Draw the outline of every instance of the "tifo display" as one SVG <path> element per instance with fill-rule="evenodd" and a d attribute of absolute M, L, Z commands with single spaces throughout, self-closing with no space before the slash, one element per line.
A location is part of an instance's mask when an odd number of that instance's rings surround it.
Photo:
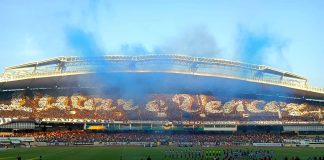
<path fill-rule="evenodd" d="M 30 96 L 25 95 L 24 92 L 15 92 L 11 94 L 11 101 L 0 101 L 0 116 L 5 118 L 9 117 L 24 118 L 72 118 L 91 119 L 114 120 L 168 120 L 172 121 L 187 120 L 224 121 L 228 120 L 239 121 L 263 120 L 280 121 L 293 121 L 297 120 L 304 121 L 314 121 L 319 122 L 322 120 L 324 112 L 320 106 L 297 102 L 290 102 L 256 99 L 244 99 L 240 98 L 224 99 L 219 99 L 214 96 L 199 94 L 201 95 L 181 94 L 159 94 L 143 95 L 142 99 L 136 101 L 132 99 L 116 98 L 112 98 L 93 95 L 88 95 L 77 93 L 70 95 L 57 95 L 39 92 L 35 92 Z"/>

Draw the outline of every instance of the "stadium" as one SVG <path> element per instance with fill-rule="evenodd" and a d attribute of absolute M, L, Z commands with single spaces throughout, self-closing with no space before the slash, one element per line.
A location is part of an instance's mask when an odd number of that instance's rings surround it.
<path fill-rule="evenodd" d="M 65 154 L 58 154 L 72 149 L 80 155 L 84 152 L 93 152 L 100 155 L 99 150 L 94 150 L 95 146 L 102 150 L 111 150 L 104 154 L 115 159 L 144 159 L 149 155 L 154 159 L 259 159 L 282 158 L 286 156 L 296 156 L 295 152 L 303 152 L 299 157 L 323 156 L 324 138 L 323 134 L 324 128 L 323 111 L 324 99 L 324 89 L 311 86 L 306 77 L 268 66 L 250 64 L 229 60 L 195 57 L 180 55 L 158 55 L 126 56 L 111 55 L 99 57 L 59 57 L 6 67 L 0 78 L 0 148 L 16 148 L 3 153 L 4 159 L 15 159 L 17 155 L 15 151 L 20 151 L 21 155 L 31 159 L 37 159 L 39 155 L 46 159 L 79 159 L 83 156 L 70 157 Z M 25 153 L 23 148 L 35 149 Z M 91 158 L 84 154 L 84 159 Z M 59 153 L 53 156 L 54 151 Z"/>

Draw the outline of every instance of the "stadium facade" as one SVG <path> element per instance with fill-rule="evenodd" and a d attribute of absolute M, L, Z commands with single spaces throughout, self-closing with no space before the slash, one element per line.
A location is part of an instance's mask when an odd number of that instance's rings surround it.
<path fill-rule="evenodd" d="M 323 119 L 324 89 L 313 87 L 309 84 L 307 78 L 293 73 L 262 65 L 256 65 L 220 59 L 201 58 L 178 55 L 147 55 L 143 56 L 107 56 L 91 58 L 81 57 L 60 57 L 8 67 L 0 77 L 1 100 L 0 105 L 0 129 L 36 129 L 55 126 L 59 124 L 70 124 L 81 125 L 87 129 L 124 130 L 179 130 L 208 131 L 236 131 L 247 126 L 265 126 L 269 129 L 278 127 L 285 131 L 324 131 Z"/>

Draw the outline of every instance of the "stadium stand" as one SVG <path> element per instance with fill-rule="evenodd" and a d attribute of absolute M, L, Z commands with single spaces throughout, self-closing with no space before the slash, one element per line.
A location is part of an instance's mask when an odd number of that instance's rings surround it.
<path fill-rule="evenodd" d="M 18 65 L 6 68 L 0 79 L 0 147 L 68 146 L 109 146 L 113 145 L 122 146 L 126 145 L 151 147 L 162 146 L 183 147 L 187 149 L 181 151 L 169 149 L 164 152 L 165 158 L 171 160 L 207 159 L 212 160 L 256 159 L 267 160 L 273 159 L 274 155 L 272 151 L 265 149 L 254 150 L 250 149 L 224 149 L 217 151 L 208 150 L 208 147 L 254 147 L 324 147 L 324 128 L 323 109 L 324 89 L 310 86 L 306 78 L 302 76 L 263 65 L 255 65 L 232 61 L 176 55 L 149 55 L 147 56 L 106 56 L 98 58 L 70 57 L 61 57 Z M 309 159 L 324 159 L 321 155 L 315 155 Z M 285 159 L 298 160 L 298 156 Z"/>

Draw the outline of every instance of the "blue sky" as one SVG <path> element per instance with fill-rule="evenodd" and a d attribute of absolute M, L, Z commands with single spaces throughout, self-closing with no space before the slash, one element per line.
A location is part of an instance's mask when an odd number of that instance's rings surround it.
<path fill-rule="evenodd" d="M 249 63 L 270 65 L 276 67 L 306 76 L 313 85 L 324 87 L 324 34 L 324 0 L 248 0 L 244 1 L 226 0 L 222 1 L 216 0 L 123 0 L 113 1 L 59 0 L 55 1 L 33 0 L 26 1 L 20 0 L 0 0 L 0 40 L 1 68 L 13 65 L 41 59 L 67 55 L 88 56 L 95 56 L 107 54 L 123 54 L 132 55 L 166 53 L 175 53 L 187 55 L 237 60 Z"/>

